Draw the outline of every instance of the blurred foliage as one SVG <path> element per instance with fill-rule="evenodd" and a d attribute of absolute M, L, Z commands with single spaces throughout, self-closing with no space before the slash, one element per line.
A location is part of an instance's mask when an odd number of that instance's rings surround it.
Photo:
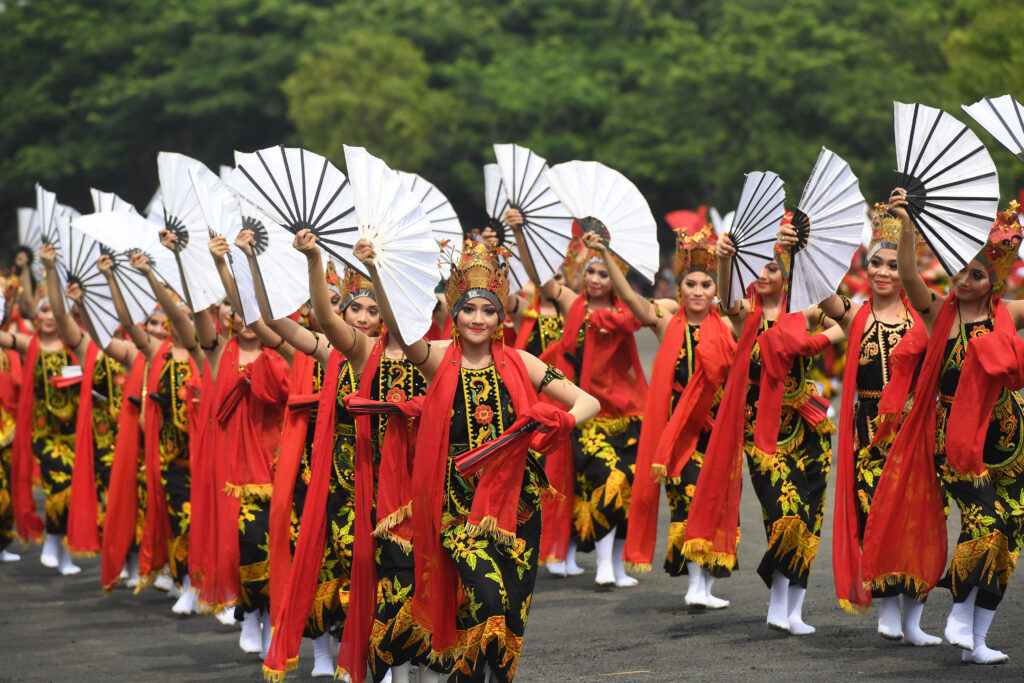
<path fill-rule="evenodd" d="M 787 180 L 789 203 L 795 203 L 821 145 L 849 160 L 869 201 L 885 198 L 893 181 L 892 101 L 916 101 L 943 108 L 966 121 L 958 105 L 1009 92 L 1024 99 L 1024 55 L 1011 42 L 1024 22 L 1024 6 L 1013 0 L 920 0 L 914 3 L 868 0 L 380 0 L 370 2 L 298 0 L 33 0 L 0 8 L 0 214 L 12 245 L 16 205 L 31 205 L 36 180 L 58 193 L 62 201 L 87 211 L 89 186 L 115 191 L 143 207 L 156 186 L 155 153 L 163 148 L 195 156 L 212 167 L 230 162 L 235 149 L 247 151 L 278 143 L 299 144 L 342 163 L 342 144 L 363 145 L 398 169 L 420 172 L 450 196 L 467 228 L 483 222 L 481 165 L 493 160 L 492 143 L 514 141 L 530 146 L 551 162 L 594 158 L 620 170 L 638 184 L 657 215 L 706 203 L 727 211 L 736 202 L 745 171 L 771 168 Z M 1024 167 L 972 122 L 999 165 L 1004 197 L 1024 183 Z"/>

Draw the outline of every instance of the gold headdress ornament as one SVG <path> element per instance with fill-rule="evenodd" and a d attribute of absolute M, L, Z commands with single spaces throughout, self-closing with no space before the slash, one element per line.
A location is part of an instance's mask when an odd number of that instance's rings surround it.
<path fill-rule="evenodd" d="M 508 268 L 502 257 L 503 250 L 492 251 L 479 242 L 461 252 L 458 264 L 452 263 L 451 273 L 445 285 L 445 294 L 450 314 L 454 318 L 469 299 L 482 296 L 498 308 L 499 320 L 503 320 L 505 316 L 505 303 L 507 299 L 509 286 L 507 273 Z"/>
<path fill-rule="evenodd" d="M 343 297 L 345 296 L 342 289 L 340 279 L 333 260 L 328 262 L 325 272 L 325 278 L 329 289 L 334 292 Z"/>
<path fill-rule="evenodd" d="M 357 271 L 346 266 L 344 270 L 345 275 L 338 292 L 343 296 L 340 308 L 342 312 L 357 298 L 365 296 L 375 300 L 375 294 L 372 282 Z M 338 278 L 335 272 L 335 280 Z"/>
<path fill-rule="evenodd" d="M 897 249 L 902 228 L 901 220 L 889 212 L 889 206 L 885 203 L 874 203 L 874 216 L 872 220 L 872 237 L 867 253 L 867 259 L 871 259 L 880 249 Z"/>
<path fill-rule="evenodd" d="M 683 226 L 676 230 L 676 252 L 673 261 L 673 269 L 677 281 L 685 274 L 696 271 L 706 272 L 713 277 L 716 275 L 716 251 L 717 237 L 715 233 L 713 224 L 708 223 L 695 230 L 687 226 Z"/>
<path fill-rule="evenodd" d="M 1016 261 L 1022 238 L 1022 228 L 1019 221 L 1019 203 L 1015 200 L 1010 202 L 1008 209 L 997 214 L 997 218 L 990 232 L 988 240 L 977 256 L 988 272 L 992 285 L 992 298 L 1001 297 L 1005 289 L 1007 277 Z"/>

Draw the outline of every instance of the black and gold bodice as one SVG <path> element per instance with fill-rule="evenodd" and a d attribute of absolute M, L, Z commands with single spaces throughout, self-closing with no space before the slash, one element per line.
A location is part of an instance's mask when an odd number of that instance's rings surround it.
<path fill-rule="evenodd" d="M 160 430 L 160 448 L 162 461 L 166 463 L 178 458 L 187 458 L 188 436 L 189 428 L 187 414 L 190 397 L 185 385 L 192 378 L 192 368 L 189 360 L 179 360 L 169 357 L 165 362 L 159 377 L 157 389 L 157 399 L 161 406 L 164 418 Z"/>
<path fill-rule="evenodd" d="M 116 435 L 116 426 L 121 407 L 123 395 L 123 388 L 126 378 L 126 371 L 124 367 L 106 354 L 101 354 L 97 359 L 93 372 L 92 383 L 93 397 L 92 422 L 96 447 L 100 449 L 108 449 L 113 446 Z"/>
<path fill-rule="evenodd" d="M 347 360 L 342 362 L 340 369 L 336 395 L 333 457 L 334 475 L 334 484 L 340 484 L 347 490 L 352 491 L 354 486 L 355 437 L 356 429 L 354 420 L 349 414 L 344 405 L 344 397 L 358 390 L 359 380 Z"/>
<path fill-rule="evenodd" d="M 525 346 L 525 350 L 535 356 L 539 356 L 550 344 L 560 339 L 564 326 L 564 319 L 560 312 L 553 315 L 536 314 L 536 320 Z"/>
<path fill-rule="evenodd" d="M 42 416 L 63 423 L 73 423 L 76 419 L 79 395 L 79 385 L 74 385 L 67 388 L 56 388 L 51 383 L 51 377 L 61 377 L 64 368 L 72 364 L 69 352 L 63 348 L 57 351 L 49 351 L 39 348 L 37 361 L 33 372 L 35 405 L 33 409 L 36 416 Z"/>
<path fill-rule="evenodd" d="M 996 401 L 986 434 L 983 457 L 986 466 L 994 468 L 1006 467 L 1018 461 L 1024 451 L 1024 403 L 1019 394 L 1003 387 Z M 936 459 L 944 458 L 946 426 L 966 356 L 969 340 L 990 333 L 993 329 L 992 318 L 983 321 L 961 324 L 958 334 L 946 343 L 939 380 L 936 433 Z"/>
<path fill-rule="evenodd" d="M 685 339 L 681 346 L 676 362 L 670 408 L 674 409 L 677 401 L 694 373 L 696 358 L 695 353 L 699 340 L 699 326 L 687 324 Z"/>
<path fill-rule="evenodd" d="M 895 347 L 911 327 L 910 321 L 906 320 L 892 324 L 874 320 L 862 334 L 856 379 L 858 396 L 861 400 L 878 399 L 882 390 L 890 379 L 890 369 L 889 356 Z"/>
<path fill-rule="evenodd" d="M 377 372 L 373 380 L 370 398 L 374 400 L 392 403 L 400 403 L 426 393 L 427 383 L 421 372 L 409 360 L 388 358 L 382 354 L 380 358 Z M 372 441 L 375 461 L 379 462 L 380 454 L 380 447 L 383 442 L 387 424 L 386 416 L 375 415 L 370 419 L 373 426 Z"/>
<path fill-rule="evenodd" d="M 455 393 L 449 436 L 449 455 L 458 455 L 500 436 L 516 419 L 510 396 L 494 365 L 479 369 L 460 368 L 460 383 Z"/>
<path fill-rule="evenodd" d="M 796 356 L 784 382 L 785 386 L 784 401 L 802 393 L 808 380 L 811 368 L 812 358 L 804 356 Z M 749 373 L 749 385 L 748 402 L 751 406 L 757 400 L 759 393 L 759 384 L 761 372 L 760 353 L 759 343 L 755 342 L 752 352 Z M 762 319 L 760 334 L 766 332 L 775 322 Z"/>

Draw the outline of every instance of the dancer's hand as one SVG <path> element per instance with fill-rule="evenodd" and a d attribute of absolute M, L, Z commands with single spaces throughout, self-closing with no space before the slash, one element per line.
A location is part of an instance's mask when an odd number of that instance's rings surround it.
<path fill-rule="evenodd" d="M 319 254 L 319 248 L 315 245 L 318 239 L 316 235 L 306 228 L 297 233 L 293 241 L 293 248 L 301 252 L 308 258 L 312 258 Z"/>
<path fill-rule="evenodd" d="M 354 246 L 353 251 L 354 255 L 363 263 L 367 265 L 372 265 L 373 261 L 376 256 L 376 253 L 372 243 L 365 238 L 361 238 Z"/>

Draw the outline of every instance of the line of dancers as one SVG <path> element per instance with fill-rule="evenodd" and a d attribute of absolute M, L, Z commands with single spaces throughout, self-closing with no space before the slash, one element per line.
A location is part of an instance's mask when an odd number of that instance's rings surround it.
<path fill-rule="evenodd" d="M 628 588 L 652 568 L 662 484 L 671 511 L 665 572 L 688 577 L 685 603 L 714 610 L 730 606 L 711 586 L 735 570 L 743 460 L 764 514 L 765 551 L 756 569 L 770 594 L 766 626 L 800 636 L 814 633 L 802 613 L 810 571 L 819 548 L 828 474 L 836 471 L 833 566 L 838 604 L 853 613 L 877 606 L 879 634 L 915 646 L 939 645 L 941 638 L 922 632 L 920 618 L 937 566 L 955 601 L 943 635 L 967 661 L 984 665 L 1007 660 L 985 640 L 1020 551 L 1024 500 L 1024 404 L 1014 389 L 1024 383 L 1024 302 L 1001 300 L 1022 237 L 1016 205 L 1001 213 L 983 250 L 942 290 L 921 277 L 918 244 L 902 187 L 894 189 L 887 205 L 876 205 L 871 242 L 864 254 L 867 298 L 834 294 L 806 311 L 787 311 L 787 278 L 797 234 L 786 217 L 779 229 L 776 253 L 738 305 L 725 307 L 734 242 L 699 220 L 678 229 L 673 262 L 676 298 L 647 299 L 633 290 L 624 266 L 595 231 L 581 234 L 556 277 L 541 283 L 516 208 L 503 215 L 506 235 L 489 228 L 469 239 L 438 292 L 434 328 L 424 339 L 404 340 L 370 241 L 360 240 L 352 251 L 371 276 L 325 268 L 316 234 L 301 229 L 292 242 L 308 263 L 309 303 L 292 316 L 274 319 L 256 260 L 254 233 L 243 229 L 233 241 L 248 257 L 262 319 L 245 326 L 226 237 L 209 240 L 210 262 L 229 296 L 218 306 L 193 312 L 159 279 L 146 253 L 133 253 L 130 265 L 146 278 L 159 304 L 140 325 L 133 323 L 109 254 L 98 259 L 124 333 L 100 349 L 79 282 L 61 289 L 53 245 L 21 251 L 7 289 L 7 321 L 0 335 L 0 434 L 3 438 L 2 559 L 14 562 L 11 540 L 42 541 L 41 564 L 71 576 L 77 554 L 101 555 L 101 589 L 173 584 L 175 614 L 209 613 L 242 627 L 238 646 L 261 657 L 267 680 L 281 680 L 297 663 L 302 638 L 313 641 L 313 675 L 405 683 L 416 668 L 419 681 L 510 681 L 516 673 L 539 566 L 555 576 L 579 575 L 578 553 L 595 552 L 597 585 Z M 814 379 L 815 357 L 846 343 L 838 435 Z M 633 336 L 646 326 L 660 342 L 648 385 Z M 516 249 L 532 284 L 510 294 L 504 249 Z M 947 568 L 944 519 L 954 501 L 961 512 L 960 537 Z M 46 495 L 41 519 L 31 492 L 37 484 Z M 29 265 L 40 260 L 44 279 L 35 287 Z M 165 229 L 161 244 L 173 251 L 177 236 Z"/>

